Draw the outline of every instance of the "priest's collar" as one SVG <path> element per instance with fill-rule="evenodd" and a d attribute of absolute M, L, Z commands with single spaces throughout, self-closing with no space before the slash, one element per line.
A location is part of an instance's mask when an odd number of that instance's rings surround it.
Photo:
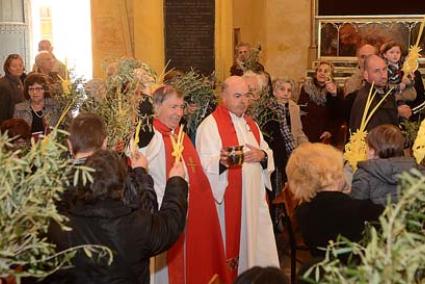
<path fill-rule="evenodd" d="M 244 113 L 240 116 L 238 116 L 238 115 L 234 113 L 229 110 L 228 110 L 232 119 L 243 119 L 245 115 L 245 113 Z"/>

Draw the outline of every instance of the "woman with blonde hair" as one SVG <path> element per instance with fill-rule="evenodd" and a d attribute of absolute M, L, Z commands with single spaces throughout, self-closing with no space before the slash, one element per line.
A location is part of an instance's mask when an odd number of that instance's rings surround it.
<path fill-rule="evenodd" d="M 339 109 L 342 104 L 343 95 L 341 87 L 339 89 L 333 78 L 334 67 L 331 62 L 322 61 L 318 63 L 315 73 L 314 78 L 310 80 L 306 80 L 301 87 L 298 103 L 303 113 L 301 118 L 305 133 L 311 142 L 332 142 L 333 146 L 337 144 L 337 135 L 340 118 L 339 119 L 340 111 Z"/>
<path fill-rule="evenodd" d="M 301 203 L 296 209 L 296 218 L 305 242 L 313 256 L 323 256 L 325 252 L 319 248 L 326 248 L 330 240 L 335 241 L 340 234 L 352 241 L 359 241 L 362 237 L 362 232 L 365 226 L 365 221 L 376 221 L 384 208 L 367 200 L 356 200 L 342 192 L 345 186 L 343 171 L 343 157 L 341 152 L 329 145 L 318 143 L 304 143 L 295 149 L 289 159 L 286 169 L 288 179 L 289 189 Z"/>

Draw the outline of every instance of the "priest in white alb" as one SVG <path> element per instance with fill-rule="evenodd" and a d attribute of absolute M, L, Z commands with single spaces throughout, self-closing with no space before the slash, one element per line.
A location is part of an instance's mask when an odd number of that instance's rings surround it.
<path fill-rule="evenodd" d="M 155 257 L 154 278 L 154 284 L 173 284 L 208 283 L 216 274 L 224 284 L 230 283 L 229 273 L 225 262 L 224 250 L 219 221 L 209 181 L 204 173 L 197 153 L 189 137 L 184 133 L 179 125 L 184 113 L 185 103 L 182 94 L 171 86 L 166 85 L 157 89 L 153 94 L 154 117 L 153 124 L 153 133 L 145 133 L 141 135 L 140 151 L 144 153 L 149 163 L 148 172 L 153 178 L 159 206 L 161 206 L 169 170 L 176 158 L 182 159 L 189 185 L 188 215 L 185 230 L 177 242 L 167 251 L 166 255 Z"/>
<path fill-rule="evenodd" d="M 266 188 L 271 188 L 270 181 L 270 176 L 274 169 L 273 156 L 272 151 L 264 140 L 257 124 L 250 117 L 245 114 L 248 106 L 248 86 L 242 78 L 233 75 L 223 82 L 221 97 L 222 101 L 215 111 L 204 120 L 197 129 L 196 146 L 201 162 L 212 188 L 218 211 L 225 247 L 227 264 L 233 269 L 233 277 L 254 266 L 274 266 L 279 267 L 278 255 L 268 205 L 266 199 Z M 242 165 L 230 165 L 228 146 L 244 145 L 244 159 Z"/>

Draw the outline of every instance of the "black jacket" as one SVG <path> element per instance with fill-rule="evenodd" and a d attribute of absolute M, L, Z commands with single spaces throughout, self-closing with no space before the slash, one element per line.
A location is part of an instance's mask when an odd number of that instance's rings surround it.
<path fill-rule="evenodd" d="M 336 192 L 324 191 L 319 193 L 309 202 L 303 203 L 296 208 L 296 217 L 302 233 L 305 243 L 309 248 L 313 256 L 324 256 L 324 251 L 318 248 L 326 248 L 330 240 L 335 241 L 340 234 L 352 241 L 359 241 L 362 237 L 362 233 L 365 226 L 365 221 L 376 221 L 383 210 L 382 206 L 374 204 L 368 200 L 356 200 L 341 192 Z"/>
<path fill-rule="evenodd" d="M 366 130 L 369 131 L 375 127 L 384 124 L 391 124 L 397 126 L 399 122 L 397 104 L 395 99 L 394 92 L 393 92 L 387 96 L 387 97 L 372 116 L 366 127 Z M 363 115 L 371 85 L 369 83 L 365 83 L 367 84 L 363 87 L 356 93 L 353 105 L 350 113 L 349 128 L 353 134 L 357 129 L 359 129 Z M 373 110 L 384 94 L 379 94 L 377 93 L 369 108 L 369 113 Z"/>
<path fill-rule="evenodd" d="M 94 204 L 75 204 L 64 213 L 70 219 L 68 224 L 73 230 L 68 232 L 62 231 L 55 222 L 50 226 L 48 236 L 51 241 L 57 245 L 57 250 L 61 251 L 70 247 L 83 244 L 96 244 L 108 246 L 114 252 L 114 258 L 110 267 L 104 261 L 96 262 L 86 256 L 83 251 L 78 252 L 73 261 L 75 268 L 60 271 L 47 279 L 42 283 L 127 283 L 149 283 L 149 258 L 166 250 L 175 242 L 184 228 L 186 219 L 188 183 L 180 177 L 173 177 L 168 180 L 161 209 L 156 213 L 152 213 L 139 207 L 126 205 L 121 201 L 107 200 L 98 202 Z"/>
<path fill-rule="evenodd" d="M 390 197 L 392 202 L 398 202 L 398 191 L 397 193 L 398 178 L 401 173 L 415 168 L 425 172 L 425 168 L 418 165 L 412 157 L 395 157 L 394 158 L 382 159 L 375 159 L 359 162 L 357 171 L 356 171 L 353 176 L 351 196 L 356 199 L 368 199 L 376 204 L 387 205 L 387 198 Z"/>
<path fill-rule="evenodd" d="M 15 105 L 25 100 L 23 93 L 23 84 L 19 78 L 15 78 L 9 75 L 7 75 L 0 79 L 0 125 L 4 121 L 12 118 L 13 116 Z"/>

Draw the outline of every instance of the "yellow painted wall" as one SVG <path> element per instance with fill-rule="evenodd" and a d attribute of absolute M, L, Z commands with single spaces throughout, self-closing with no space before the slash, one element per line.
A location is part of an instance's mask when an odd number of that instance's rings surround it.
<path fill-rule="evenodd" d="M 216 76 L 219 81 L 223 81 L 229 75 L 229 71 L 233 63 L 233 6 L 231 1 L 227 0 L 216 0 L 215 3 L 216 6 L 215 9 L 215 70 Z"/>
<path fill-rule="evenodd" d="M 265 9 L 267 0 L 233 0 L 233 14 L 234 28 L 240 28 L 240 33 L 241 41 L 251 43 L 252 45 L 256 45 L 259 43 L 264 46 L 265 32 Z"/>
<path fill-rule="evenodd" d="M 229 70 L 233 60 L 233 28 L 239 28 L 242 41 L 250 43 L 254 45 L 261 44 L 263 52 L 260 61 L 264 64 L 267 71 L 273 76 L 287 76 L 298 81 L 305 75 L 305 69 L 310 68 L 309 57 L 309 49 L 311 34 L 311 0 L 216 0 L 216 31 L 215 35 L 216 57 L 216 72 L 218 79 L 222 80 L 229 75 Z M 93 50 L 94 77 L 102 76 L 104 63 L 111 58 L 119 58 L 123 56 L 134 56 L 149 64 L 159 73 L 163 70 L 165 62 L 164 45 L 163 0 L 128 0 L 124 1 L 110 0 L 91 0 L 92 6 Z"/>
<path fill-rule="evenodd" d="M 164 40 L 163 6 L 163 1 L 157 0 L 133 0 L 134 28 L 134 35 L 135 57 L 147 63 L 154 68 L 159 75 L 164 70 L 165 63 Z"/>
<path fill-rule="evenodd" d="M 306 69 L 309 68 L 309 48 L 311 36 L 311 4 L 311 0 L 233 0 L 233 14 L 234 28 L 240 28 L 241 41 L 247 42 L 253 45 L 260 43 L 262 47 L 262 55 L 260 61 L 264 64 L 265 68 L 273 77 L 285 75 L 298 81 L 302 77 L 304 77 Z"/>
<path fill-rule="evenodd" d="M 123 3 L 129 3 L 125 1 L 107 0 L 91 0 L 92 32 L 93 67 L 93 77 L 104 77 L 107 64 L 122 57 L 132 56 L 133 53 L 131 43 L 130 28 L 131 18 L 128 16 L 130 7 Z"/>
<path fill-rule="evenodd" d="M 266 17 L 265 25 L 266 35 L 264 61 L 266 70 L 274 76 L 286 76 L 297 81 L 304 77 L 306 69 L 310 68 L 309 55 L 310 51 L 309 49 L 311 37 L 311 0 L 267 0 L 266 5 Z"/>
<path fill-rule="evenodd" d="M 149 64 L 160 74 L 164 67 L 164 45 L 163 12 L 162 1 L 142 0 L 91 0 L 92 29 L 93 51 L 93 69 L 94 77 L 104 77 L 106 64 L 123 57 L 134 57 L 143 61 Z"/>

